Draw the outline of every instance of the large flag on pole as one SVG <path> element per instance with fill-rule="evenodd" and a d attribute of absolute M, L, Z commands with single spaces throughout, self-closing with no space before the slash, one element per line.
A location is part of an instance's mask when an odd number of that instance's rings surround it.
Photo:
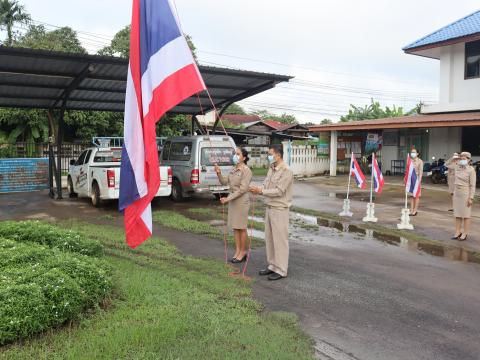
<path fill-rule="evenodd" d="M 351 161 L 350 172 L 353 176 L 358 187 L 362 189 L 366 189 L 366 183 L 365 176 L 362 171 L 352 151 Z"/>
<path fill-rule="evenodd" d="M 381 193 L 384 186 L 384 178 L 379 166 L 375 155 L 373 155 L 372 163 L 373 181 L 373 187 L 375 192 L 379 194 Z"/>
<path fill-rule="evenodd" d="M 417 199 L 420 195 L 421 188 L 420 185 L 420 181 L 417 176 L 413 162 L 411 160 L 410 156 L 408 156 L 406 169 L 404 181 L 405 182 L 406 192 L 412 194 Z"/>
<path fill-rule="evenodd" d="M 133 0 L 132 19 L 130 41 L 130 60 L 127 78 L 124 123 L 124 142 L 122 153 L 119 205 L 120 210 L 124 210 L 124 217 L 127 244 L 133 249 L 152 235 L 152 225 L 151 202 L 158 190 L 160 182 L 158 155 L 155 127 L 157 121 L 169 110 L 188 97 L 205 89 L 205 85 L 180 27 L 172 6 L 169 0 Z"/>

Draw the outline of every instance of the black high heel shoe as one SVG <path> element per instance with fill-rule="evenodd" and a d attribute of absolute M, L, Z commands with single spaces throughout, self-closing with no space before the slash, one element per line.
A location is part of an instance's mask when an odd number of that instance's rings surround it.
<path fill-rule="evenodd" d="M 246 261 L 247 257 L 247 255 L 245 254 L 242 259 L 238 259 L 236 258 L 232 259 L 232 261 L 230 262 L 235 263 L 241 263 Z"/>
<path fill-rule="evenodd" d="M 464 241 L 467 240 L 468 235 L 464 235 L 466 236 L 463 238 L 461 236 L 457 239 L 460 241 Z"/>
<path fill-rule="evenodd" d="M 454 240 L 458 240 L 462 235 L 461 232 L 458 236 L 454 236 L 450 239 Z"/>

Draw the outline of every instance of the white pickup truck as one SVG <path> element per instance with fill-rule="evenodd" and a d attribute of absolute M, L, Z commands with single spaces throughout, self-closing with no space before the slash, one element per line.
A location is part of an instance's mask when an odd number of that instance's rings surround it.
<path fill-rule="evenodd" d="M 99 207 L 103 200 L 111 200 L 119 198 L 120 169 L 121 155 L 122 150 L 121 147 L 91 147 L 82 152 L 77 160 L 71 160 L 67 180 L 68 191 L 70 196 L 87 197 L 91 198 L 93 206 Z M 160 166 L 160 177 L 161 181 L 159 189 L 156 196 L 170 196 L 172 186 L 172 172 L 170 166 Z"/>

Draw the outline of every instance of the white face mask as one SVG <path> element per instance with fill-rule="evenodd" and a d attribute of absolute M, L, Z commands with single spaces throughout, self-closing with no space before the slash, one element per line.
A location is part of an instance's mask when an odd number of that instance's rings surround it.
<path fill-rule="evenodd" d="M 239 163 L 239 156 L 236 154 L 234 154 L 232 158 L 233 164 L 236 165 Z"/>
<path fill-rule="evenodd" d="M 274 164 L 275 162 L 274 156 L 273 155 L 269 155 L 268 154 L 267 159 L 269 163 L 270 164 Z"/>
<path fill-rule="evenodd" d="M 417 157 L 417 153 L 415 152 L 411 152 L 413 153 L 410 153 L 411 158 L 414 159 Z"/>
<path fill-rule="evenodd" d="M 468 160 L 466 159 L 462 159 L 458 161 L 459 165 L 464 166 L 468 165 Z"/>

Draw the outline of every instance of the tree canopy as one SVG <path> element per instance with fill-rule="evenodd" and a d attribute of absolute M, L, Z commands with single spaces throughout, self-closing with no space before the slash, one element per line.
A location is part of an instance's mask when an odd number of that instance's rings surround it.
<path fill-rule="evenodd" d="M 43 25 L 30 25 L 28 31 L 13 42 L 13 46 L 56 51 L 61 51 L 85 54 L 87 53 L 86 49 L 82 46 L 77 36 L 77 34 L 71 27 L 64 27 L 51 31 L 47 31 Z"/>
<path fill-rule="evenodd" d="M 387 106 L 384 108 L 381 107 L 380 103 L 371 99 L 371 103 L 362 107 L 356 106 L 351 103 L 348 114 L 340 118 L 340 121 L 343 122 L 363 120 L 384 118 L 391 117 L 400 117 L 405 115 L 402 107 L 396 107 L 395 105 L 391 108 Z"/>
<path fill-rule="evenodd" d="M 291 114 L 284 113 L 280 115 L 278 115 L 271 113 L 267 110 L 256 110 L 258 111 L 254 111 L 251 113 L 258 116 L 263 120 L 272 120 L 277 121 L 284 124 L 293 124 L 297 122 L 295 116 Z"/>
<path fill-rule="evenodd" d="M 239 105 L 235 103 L 234 103 L 227 107 L 227 108 L 224 113 L 224 114 L 229 115 L 246 115 L 246 111 Z"/>
<path fill-rule="evenodd" d="M 13 43 L 14 39 L 14 33 L 13 28 L 16 23 L 20 23 L 27 24 L 31 19 L 30 15 L 26 12 L 24 6 L 19 4 L 17 0 L 0 0 L 0 29 L 6 29 L 7 33 L 7 38 L 3 44 L 10 47 Z"/>

